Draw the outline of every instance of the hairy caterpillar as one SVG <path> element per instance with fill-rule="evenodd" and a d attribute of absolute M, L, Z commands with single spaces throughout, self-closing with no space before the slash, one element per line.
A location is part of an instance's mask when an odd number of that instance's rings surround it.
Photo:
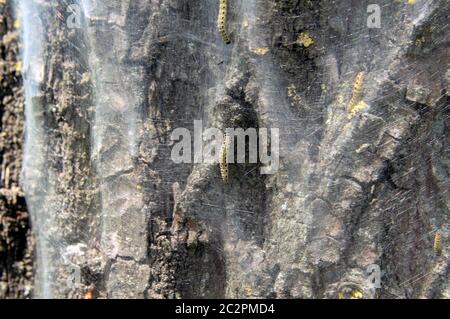
<path fill-rule="evenodd" d="M 219 167 L 220 165 L 220 170 L 223 181 L 226 183 L 228 182 L 228 161 L 227 161 L 229 145 L 229 137 L 227 133 L 225 133 L 223 143 L 221 149 Z"/>
<path fill-rule="evenodd" d="M 219 0 L 219 11 L 217 23 L 218 30 L 222 37 L 224 42 L 229 45 L 231 42 L 229 35 L 226 29 L 227 19 L 228 4 L 228 0 Z"/>
<path fill-rule="evenodd" d="M 434 244 L 433 246 L 434 250 L 438 256 L 439 255 L 442 253 L 442 236 L 440 232 L 436 232 L 434 240 Z"/>
<path fill-rule="evenodd" d="M 353 83 L 352 96 L 348 105 L 348 108 L 349 112 L 353 112 L 352 111 L 355 106 L 359 102 L 363 88 L 364 80 L 365 76 L 364 72 L 359 72 L 356 76 Z"/>

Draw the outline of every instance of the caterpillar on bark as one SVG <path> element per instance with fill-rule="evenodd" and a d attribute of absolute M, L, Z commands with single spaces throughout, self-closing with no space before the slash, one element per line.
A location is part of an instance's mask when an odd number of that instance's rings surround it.
<path fill-rule="evenodd" d="M 360 100 L 361 94 L 363 90 L 363 86 L 364 82 L 365 74 L 364 72 L 359 72 L 356 76 L 353 83 L 352 96 L 348 105 L 348 106 L 349 113 Z"/>
<path fill-rule="evenodd" d="M 220 160 L 219 164 L 221 176 L 224 183 L 228 183 L 228 177 L 229 179 L 228 172 L 228 163 L 227 159 L 228 155 L 230 141 L 227 133 L 225 133 L 223 143 L 221 149 L 220 156 Z"/>
<path fill-rule="evenodd" d="M 438 256 L 439 255 L 442 253 L 442 236 L 440 232 L 436 232 L 434 240 L 434 244 L 433 246 L 434 250 Z"/>
<path fill-rule="evenodd" d="M 221 35 L 223 40 L 226 44 L 230 44 L 231 42 L 229 35 L 226 29 L 227 23 L 228 2 L 228 0 L 219 0 L 219 11 L 217 23 L 218 30 Z"/>

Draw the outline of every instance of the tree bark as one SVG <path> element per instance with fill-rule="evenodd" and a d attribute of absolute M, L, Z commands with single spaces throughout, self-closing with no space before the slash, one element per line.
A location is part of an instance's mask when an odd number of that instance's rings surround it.
<path fill-rule="evenodd" d="M 19 26 L 13 15 L 13 6 L 9 3 L 0 1 L 0 115 L 1 119 L 0 130 L 1 177 L 0 188 L 0 298 L 18 298 L 31 297 L 33 271 L 32 267 L 33 243 L 31 235 L 28 215 L 23 191 L 19 184 L 19 179 L 21 168 L 23 129 L 24 123 L 23 110 L 24 102 L 21 75 L 21 63 L 18 54 Z"/>
<path fill-rule="evenodd" d="M 23 0 L 21 7 L 25 29 L 33 30 L 34 37 L 23 36 L 27 120 L 23 184 L 37 242 L 35 296 L 75 298 L 151 298 L 449 298 L 448 273 L 448 167 L 446 149 L 449 88 L 447 19 L 450 10 L 447 1 L 381 1 L 381 28 L 367 27 L 369 1 L 323 1 L 289 0 L 277 1 L 229 0 L 227 26 L 232 44 L 226 45 L 217 30 L 218 1 L 165 0 L 79 1 L 83 18 L 79 27 L 67 27 L 71 14 L 64 3 Z M 194 120 L 202 120 L 204 128 L 278 128 L 280 132 L 279 168 L 274 174 L 260 175 L 261 163 L 229 164 L 228 183 L 222 181 L 218 163 L 175 164 L 170 155 L 175 142 L 169 137 L 176 127 L 194 131 Z M 381 288 L 371 288 L 367 269 L 372 264 L 381 269 Z M 442 234 L 444 248 L 441 254 L 432 248 L 436 233 Z M 68 281 L 80 270 L 80 280 Z M 365 75 L 358 83 L 353 83 L 358 74 Z"/>

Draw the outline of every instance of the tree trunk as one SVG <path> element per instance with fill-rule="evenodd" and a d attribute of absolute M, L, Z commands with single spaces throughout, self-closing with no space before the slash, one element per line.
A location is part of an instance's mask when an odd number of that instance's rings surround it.
<path fill-rule="evenodd" d="M 19 183 L 19 179 L 21 167 L 23 131 L 23 108 L 24 102 L 21 75 L 21 64 L 18 54 L 19 22 L 13 18 L 13 5 L 0 0 L 0 115 L 1 119 L 0 130 L 0 152 L 1 170 L 0 193 L 0 298 L 20 298 L 29 297 L 32 289 L 32 279 L 33 275 L 32 264 L 32 251 L 33 245 L 24 195 Z"/>
<path fill-rule="evenodd" d="M 250 0 L 228 0 L 227 28 L 232 44 L 226 45 L 217 29 L 219 1 L 166 0 L 76 1 L 69 11 L 65 1 L 21 0 L 18 9 L 23 25 L 22 43 L 26 125 L 22 181 L 36 239 L 36 279 L 33 296 L 72 298 L 415 298 L 449 298 L 447 241 L 449 228 L 448 164 L 447 160 L 449 83 L 447 18 L 450 13 L 448 1 L 378 1 L 381 12 L 380 28 L 368 27 L 370 1 Z M 279 168 L 272 174 L 262 174 L 263 163 L 228 164 L 228 183 L 222 179 L 219 163 L 174 163 L 172 153 L 175 143 L 170 136 L 176 128 L 186 128 L 193 134 L 195 120 L 201 120 L 204 128 L 279 129 Z M 372 285 L 368 268 L 380 268 L 380 287 Z M 442 252 L 433 242 L 441 234 Z M 274 147 L 276 137 L 273 133 L 267 145 Z M 9 105 L 3 100 L 3 119 Z M 19 99 L 14 112 L 20 114 Z M 8 81 L 8 90 L 17 85 Z M 10 211 L 2 206 L 2 216 Z"/>

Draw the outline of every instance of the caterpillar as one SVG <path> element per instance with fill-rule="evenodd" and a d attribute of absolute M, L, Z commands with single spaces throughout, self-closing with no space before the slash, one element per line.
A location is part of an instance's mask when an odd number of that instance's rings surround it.
<path fill-rule="evenodd" d="M 227 156 L 228 158 L 229 141 L 229 137 L 227 133 L 225 133 L 223 143 L 221 149 L 219 167 L 220 165 L 220 172 L 224 183 L 228 183 L 228 177 L 229 179 L 228 172 L 228 163 Z"/>
<path fill-rule="evenodd" d="M 231 42 L 229 35 L 226 29 L 227 21 L 228 1 L 229 0 L 219 0 L 219 11 L 217 23 L 218 30 L 221 35 L 223 40 L 226 44 L 230 44 Z"/>
<path fill-rule="evenodd" d="M 348 109 L 351 113 L 353 109 L 358 102 L 359 102 L 363 88 L 364 80 L 365 76 L 364 72 L 359 72 L 356 76 L 353 83 L 352 96 L 348 105 Z"/>
<path fill-rule="evenodd" d="M 434 240 L 434 244 L 433 246 L 434 250 L 438 256 L 439 255 L 442 253 L 442 236 L 440 232 L 436 232 Z"/>

